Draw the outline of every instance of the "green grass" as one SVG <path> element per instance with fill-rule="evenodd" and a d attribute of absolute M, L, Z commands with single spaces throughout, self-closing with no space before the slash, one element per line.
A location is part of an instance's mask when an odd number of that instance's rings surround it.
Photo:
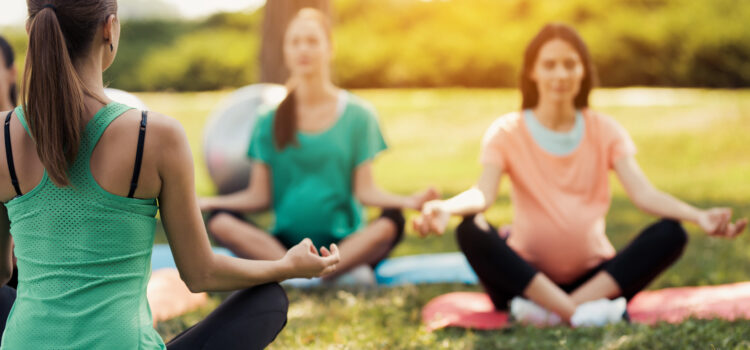
<path fill-rule="evenodd" d="M 420 308 L 432 297 L 455 290 L 479 290 L 476 286 L 454 285 L 433 285 L 364 290 L 352 289 L 303 291 L 290 290 L 289 322 L 272 347 L 276 349 L 299 348 L 329 348 L 522 349 L 739 349 L 750 348 L 750 321 L 691 320 L 679 325 L 659 325 L 652 327 L 622 324 L 596 329 L 574 330 L 566 328 L 540 329 L 516 326 L 504 331 L 485 332 L 451 329 L 428 333 L 420 323 Z M 593 106 L 617 119 L 631 134 L 639 148 L 638 161 L 656 186 L 698 206 L 726 205 L 735 208 L 737 216 L 750 216 L 750 156 L 747 145 L 750 134 L 750 91 L 657 89 L 601 89 L 593 95 Z M 448 197 L 472 185 L 481 170 L 477 162 L 479 143 L 484 131 L 496 117 L 516 108 L 520 99 L 514 90 L 441 89 L 437 90 L 367 90 L 354 92 L 373 103 L 378 111 L 390 149 L 375 161 L 375 176 L 381 186 L 397 193 L 409 193 L 434 184 Z M 682 259 L 654 282 L 649 288 L 729 283 L 750 280 L 750 240 L 747 235 L 732 241 L 708 238 L 692 225 L 687 225 L 691 241 Z M 228 92 L 190 94 L 140 94 L 150 108 L 174 116 L 186 126 L 196 158 L 197 191 L 204 196 L 213 192 L 201 155 L 201 131 L 207 116 Z M 622 247 L 654 219 L 637 211 L 625 196 L 622 189 L 613 176 L 613 201 L 607 224 L 608 235 L 617 249 Z M 452 231 L 442 237 L 419 239 L 410 231 L 405 240 L 394 252 L 394 256 L 457 250 Z M 159 331 L 167 340 L 212 310 L 221 298 L 218 294 L 210 306 L 176 319 L 159 324 Z M 495 224 L 508 223 L 513 215 L 508 198 L 508 181 L 501 184 L 501 196 L 486 216 Z M 161 233 L 156 240 L 165 241 Z M 261 221 L 268 222 L 268 214 Z"/>

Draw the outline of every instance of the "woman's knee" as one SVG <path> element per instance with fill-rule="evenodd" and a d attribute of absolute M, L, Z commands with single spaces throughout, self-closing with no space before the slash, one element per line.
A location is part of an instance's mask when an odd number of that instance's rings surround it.
<path fill-rule="evenodd" d="M 288 313 L 289 301 L 286 293 L 279 283 L 269 283 L 249 288 L 240 292 L 246 303 L 257 304 L 262 305 L 263 312 L 279 312 L 285 315 Z"/>
<path fill-rule="evenodd" d="M 662 246 L 670 247 L 677 251 L 682 251 L 688 243 L 688 234 L 679 221 L 671 219 L 662 219 L 654 225 L 654 233 Z"/>
<path fill-rule="evenodd" d="M 385 236 L 384 239 L 391 243 L 395 244 L 399 242 L 403 237 L 406 221 L 401 210 L 397 209 L 383 209 L 381 216 L 381 218 L 386 219 L 392 223 L 395 229 L 395 231 Z"/>
<path fill-rule="evenodd" d="M 215 238 L 226 239 L 226 233 L 232 230 L 234 223 L 239 220 L 235 214 L 225 211 L 216 211 L 218 212 L 211 213 L 206 220 L 206 224 L 208 233 Z"/>
<path fill-rule="evenodd" d="M 460 247 L 468 246 L 471 242 L 475 242 L 477 239 L 481 239 L 481 235 L 486 231 L 481 229 L 477 221 L 482 219 L 476 215 L 469 215 L 463 217 L 462 222 L 457 226 L 456 231 L 456 238 L 458 242 Z"/>

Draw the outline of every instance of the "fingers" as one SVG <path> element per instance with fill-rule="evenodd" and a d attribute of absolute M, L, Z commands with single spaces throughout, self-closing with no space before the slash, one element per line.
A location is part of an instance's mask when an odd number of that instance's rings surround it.
<path fill-rule="evenodd" d="M 709 235 L 720 235 L 721 231 L 722 222 L 724 214 L 718 209 L 713 209 L 708 212 L 708 218 L 707 227 L 705 228 Z"/>
<path fill-rule="evenodd" d="M 340 260 L 340 255 L 339 250 L 336 244 L 331 244 L 330 249 L 330 255 L 326 256 L 323 257 L 324 263 L 328 266 L 332 264 L 337 264 Z"/>
<path fill-rule="evenodd" d="M 722 215 L 715 231 L 716 233 L 714 234 L 721 236 L 726 236 L 728 233 L 728 229 L 731 224 L 728 219 L 726 219 L 724 215 Z"/>
<path fill-rule="evenodd" d="M 420 225 L 420 232 L 425 236 L 429 235 L 431 231 L 431 222 L 434 220 L 431 215 L 426 215 L 428 216 L 423 216 Z"/>
<path fill-rule="evenodd" d="M 425 193 L 425 198 L 427 201 L 432 200 L 439 199 L 440 197 L 440 192 L 434 187 L 429 187 Z"/>
<path fill-rule="evenodd" d="M 728 238 L 734 238 L 738 236 L 739 234 L 743 232 L 748 223 L 747 219 L 743 219 L 739 220 L 735 223 L 731 223 L 729 224 L 727 229 L 726 236 Z"/>
<path fill-rule="evenodd" d="M 319 277 L 322 277 L 330 274 L 336 271 L 337 267 L 337 265 L 336 264 L 326 267 L 319 275 Z"/>
<path fill-rule="evenodd" d="M 331 253 L 326 247 L 322 246 L 321 245 L 320 251 L 319 249 L 321 257 L 326 257 L 331 255 Z"/>
<path fill-rule="evenodd" d="M 309 238 L 304 238 L 299 244 L 305 247 L 306 247 L 307 251 L 312 254 L 317 255 L 318 255 L 318 252 L 311 239 Z"/>
<path fill-rule="evenodd" d="M 326 249 L 325 247 L 321 248 L 321 251 L 329 252 L 330 255 L 321 258 L 324 267 L 318 276 L 324 276 L 334 272 L 337 267 L 337 265 L 340 261 L 340 255 L 339 250 L 336 244 L 331 244 L 330 250 Z"/>
<path fill-rule="evenodd" d="M 339 255 L 339 249 L 337 245 L 337 244 L 333 243 L 335 244 L 331 244 L 331 252 L 336 255 Z"/>
<path fill-rule="evenodd" d="M 420 237 L 423 238 L 425 237 L 427 232 L 423 229 L 423 226 L 425 222 L 425 220 L 423 216 L 419 216 L 419 217 L 413 219 L 412 221 L 412 225 L 413 229 L 417 232 Z"/>
<path fill-rule="evenodd" d="M 735 236 L 736 236 L 743 232 L 744 230 L 748 225 L 748 220 L 749 219 L 745 218 L 738 221 L 737 220 L 736 227 L 736 231 Z"/>
<path fill-rule="evenodd" d="M 434 232 L 439 235 L 441 235 L 444 233 L 444 229 L 443 225 L 438 221 L 440 220 L 434 219 L 436 220 L 431 220 L 429 223 L 429 231 Z"/>

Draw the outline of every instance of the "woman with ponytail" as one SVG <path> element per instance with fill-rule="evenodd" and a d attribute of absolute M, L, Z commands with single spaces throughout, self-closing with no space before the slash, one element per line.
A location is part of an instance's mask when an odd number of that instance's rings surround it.
<path fill-rule="evenodd" d="M 5 121 L 0 157 L 0 198 L 7 206 L 19 269 L 18 293 L 4 329 L 0 349 L 43 349 L 60 348 L 83 349 L 233 349 L 262 348 L 271 342 L 286 323 L 287 297 L 277 282 L 287 278 L 320 276 L 332 272 L 339 258 L 335 246 L 317 253 L 310 241 L 302 241 L 277 261 L 257 261 L 216 255 L 211 251 L 195 195 L 192 158 L 184 130 L 175 120 L 158 113 L 138 111 L 108 99 L 103 92 L 102 72 L 112 64 L 118 49 L 120 31 L 116 0 L 27 0 L 29 15 L 27 26 L 29 41 L 20 106 L 2 114 Z M 205 319 L 165 345 L 152 326 L 151 312 L 146 297 L 157 210 L 160 214 L 182 279 L 192 291 L 237 291 Z M 11 272 L 11 236 L 0 235 L 0 269 L 5 283 Z"/>
<path fill-rule="evenodd" d="M 432 189 L 406 197 L 386 193 L 376 186 L 372 173 L 372 159 L 386 148 L 373 108 L 361 99 L 336 87 L 331 81 L 329 66 L 332 54 L 331 30 L 326 16 L 318 10 L 307 8 L 299 11 L 287 27 L 284 39 L 284 58 L 291 75 L 288 95 L 276 109 L 263 114 L 255 126 L 248 155 L 253 161 L 251 181 L 246 189 L 234 194 L 201 200 L 201 209 L 214 213 L 208 223 L 209 231 L 217 241 L 228 247 L 238 256 L 267 260 L 280 259 L 295 241 L 308 236 L 316 245 L 341 244 L 341 260 L 338 271 L 343 272 L 359 266 L 373 266 L 386 257 L 403 235 L 404 223 L 400 208 L 419 209 L 425 201 L 437 198 L 437 193 Z M 264 210 L 273 205 L 275 220 L 271 235 L 243 220 L 242 213 Z M 362 205 L 384 208 L 381 217 L 367 224 Z"/>

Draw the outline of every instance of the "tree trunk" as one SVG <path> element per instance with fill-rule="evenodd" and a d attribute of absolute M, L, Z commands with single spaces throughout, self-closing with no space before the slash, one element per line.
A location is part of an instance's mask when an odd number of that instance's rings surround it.
<path fill-rule="evenodd" d="M 329 0 L 267 0 L 264 11 L 262 41 L 260 54 L 261 82 L 283 84 L 287 81 L 289 74 L 284 63 L 283 52 L 283 36 L 289 21 L 301 9 L 307 7 L 317 8 L 330 16 L 331 8 Z"/>

